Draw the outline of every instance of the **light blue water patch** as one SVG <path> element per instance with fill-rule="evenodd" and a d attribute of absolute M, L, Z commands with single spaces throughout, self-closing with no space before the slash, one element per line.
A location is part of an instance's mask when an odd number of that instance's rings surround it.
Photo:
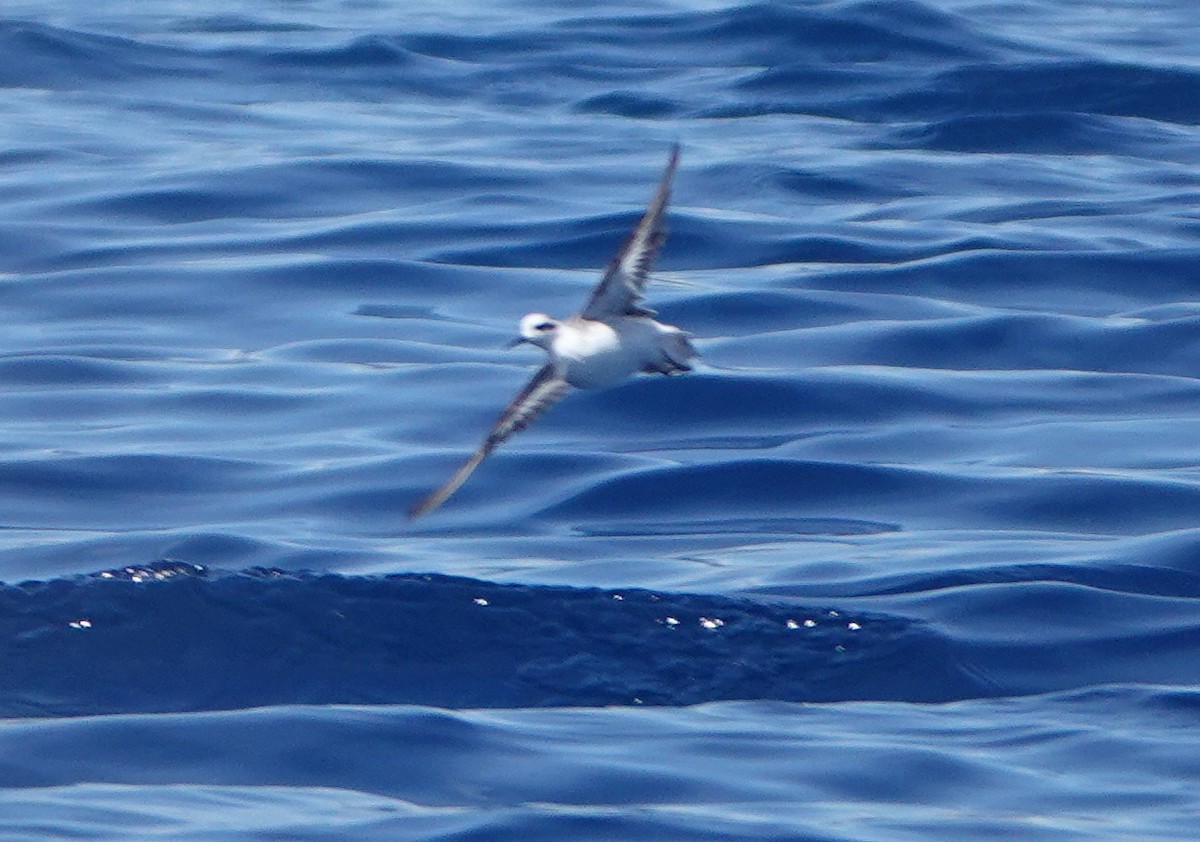
<path fill-rule="evenodd" d="M 718 834 L 720 838 L 846 840 L 988 839 L 1014 832 L 1031 839 L 1170 839 L 1194 820 L 1196 759 L 1175 744 L 1196 726 L 1196 695 L 1190 691 L 1112 686 L 1072 694 L 1001 701 L 975 701 L 933 708 L 892 703 L 810 706 L 775 703 L 730 703 L 678 709 L 458 712 L 392 707 L 282 707 L 212 714 L 104 717 L 0 724 L 0 745 L 32 759 L 29 771 L 0 770 L 8 787 L 0 797 L 12 838 L 33 839 L 41 832 L 97 839 L 102 832 L 143 833 L 147 827 L 168 838 L 247 838 L 270 833 L 306 838 L 404 839 L 477 838 L 595 839 L 598 833 L 639 840 Z"/>

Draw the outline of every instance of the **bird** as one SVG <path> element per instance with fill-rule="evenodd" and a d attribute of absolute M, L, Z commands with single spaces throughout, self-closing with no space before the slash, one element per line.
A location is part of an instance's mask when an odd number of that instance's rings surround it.
<path fill-rule="evenodd" d="M 581 311 L 563 320 L 538 312 L 527 314 L 519 321 L 519 335 L 507 347 L 529 344 L 544 350 L 549 358 L 503 411 L 481 444 L 447 481 L 410 508 L 410 520 L 433 511 L 450 497 L 496 447 L 521 430 L 574 389 L 599 389 L 615 385 L 638 373 L 678 374 L 690 371 L 698 356 L 686 331 L 654 320 L 655 312 L 643 306 L 643 295 L 653 263 L 667 236 L 664 218 L 681 149 L 677 143 L 672 146 L 667 164 L 647 209 L 605 271 Z"/>

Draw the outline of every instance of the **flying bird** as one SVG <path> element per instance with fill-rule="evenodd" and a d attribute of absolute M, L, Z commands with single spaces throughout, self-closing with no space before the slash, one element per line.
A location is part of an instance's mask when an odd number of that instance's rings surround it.
<path fill-rule="evenodd" d="M 653 311 L 642 306 L 643 294 L 653 262 L 666 237 L 664 215 L 679 157 L 679 145 L 675 144 L 649 207 L 603 275 L 580 313 L 560 320 L 542 313 L 531 313 L 521 318 L 518 337 L 509 346 L 529 343 L 547 352 L 548 360 L 505 409 L 480 446 L 452 477 L 409 510 L 412 519 L 436 509 L 467 480 L 474 470 L 500 444 L 525 427 L 574 388 L 591 389 L 612 386 L 639 372 L 670 375 L 690 371 L 697 355 L 685 330 L 655 321 Z"/>

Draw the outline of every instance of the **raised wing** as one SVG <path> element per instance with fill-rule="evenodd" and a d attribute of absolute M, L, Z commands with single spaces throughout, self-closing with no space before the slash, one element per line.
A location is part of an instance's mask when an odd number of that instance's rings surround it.
<path fill-rule="evenodd" d="M 585 318 L 601 320 L 610 317 L 625 315 L 652 315 L 652 312 L 639 305 L 651 266 L 666 236 L 663 218 L 680 152 L 679 144 L 674 144 L 668 162 L 655 194 L 646 212 L 606 271 L 580 315 Z"/>
<path fill-rule="evenodd" d="M 495 447 L 530 424 L 535 418 L 565 395 L 572 387 L 557 375 L 552 364 L 546 364 L 508 405 L 482 444 L 448 481 L 412 508 L 409 513 L 409 518 L 416 518 L 438 507 L 464 483 L 483 460 Z"/>

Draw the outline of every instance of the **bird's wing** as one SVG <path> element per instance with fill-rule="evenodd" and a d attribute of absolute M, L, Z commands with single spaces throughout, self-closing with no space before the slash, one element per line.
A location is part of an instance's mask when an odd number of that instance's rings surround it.
<path fill-rule="evenodd" d="M 489 453 L 498 445 L 530 424 L 535 418 L 565 395 L 571 389 L 570 385 L 557 374 L 553 365 L 545 364 L 507 407 L 481 445 L 447 482 L 430 494 L 410 510 L 409 518 L 416 518 L 436 508 L 461 486 Z"/>
<path fill-rule="evenodd" d="M 663 218 L 680 152 L 679 144 L 672 147 L 669 159 L 655 194 L 646 212 L 605 272 L 580 315 L 584 318 L 602 320 L 608 317 L 627 315 L 652 315 L 651 311 L 641 308 L 640 303 L 650 268 L 666 236 Z"/>

